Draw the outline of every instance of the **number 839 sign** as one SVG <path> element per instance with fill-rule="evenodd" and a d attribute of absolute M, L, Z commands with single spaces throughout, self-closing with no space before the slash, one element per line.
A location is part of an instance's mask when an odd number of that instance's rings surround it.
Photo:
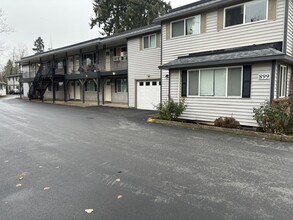
<path fill-rule="evenodd" d="M 270 74 L 259 74 L 258 77 L 259 80 L 269 80 L 270 78 Z"/>

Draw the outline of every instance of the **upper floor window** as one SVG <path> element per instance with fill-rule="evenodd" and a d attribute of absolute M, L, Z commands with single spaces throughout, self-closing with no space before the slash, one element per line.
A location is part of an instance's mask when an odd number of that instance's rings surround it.
<path fill-rule="evenodd" d="M 198 15 L 196 16 L 182 20 L 173 22 L 171 23 L 172 29 L 172 37 L 176 37 L 180 36 L 196 34 L 200 33 L 200 16 Z"/>
<path fill-rule="evenodd" d="M 225 9 L 225 27 L 226 27 L 243 24 L 254 22 L 264 20 L 267 18 L 267 0 L 256 0 L 249 2 L 239 5 L 231 7 Z"/>
<path fill-rule="evenodd" d="M 146 36 L 143 37 L 144 46 L 144 49 L 151 48 L 156 48 L 156 35 L 154 34 Z"/>
<path fill-rule="evenodd" d="M 87 53 L 89 54 L 84 54 L 83 57 L 83 65 L 90 66 L 88 65 L 92 65 L 96 63 L 96 54 L 94 53 Z"/>

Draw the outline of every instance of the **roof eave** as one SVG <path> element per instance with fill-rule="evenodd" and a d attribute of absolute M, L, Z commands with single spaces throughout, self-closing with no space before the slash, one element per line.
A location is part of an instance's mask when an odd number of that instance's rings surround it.
<path fill-rule="evenodd" d="M 182 17 L 182 16 L 187 17 L 193 14 L 199 13 L 203 11 L 211 10 L 217 8 L 222 7 L 231 3 L 233 4 L 237 1 L 233 0 L 224 0 L 222 1 L 221 1 L 207 5 L 200 6 L 193 9 L 192 8 L 188 10 L 184 9 L 181 11 L 170 13 L 163 16 L 157 18 L 153 21 L 154 23 L 163 22 L 176 19 Z M 238 0 L 239 2 L 241 1 L 239 0 Z"/>
<path fill-rule="evenodd" d="M 227 65 L 243 63 L 252 63 L 265 61 L 278 60 L 283 60 L 289 62 L 293 62 L 293 58 L 283 54 L 279 54 L 281 55 L 266 56 L 260 57 L 254 57 L 237 59 L 229 60 L 222 60 L 214 61 L 202 62 L 187 64 L 183 64 L 167 65 L 169 64 L 159 66 L 159 69 L 165 70 L 176 69 L 192 68 L 197 67 L 203 67 L 221 65 Z"/>

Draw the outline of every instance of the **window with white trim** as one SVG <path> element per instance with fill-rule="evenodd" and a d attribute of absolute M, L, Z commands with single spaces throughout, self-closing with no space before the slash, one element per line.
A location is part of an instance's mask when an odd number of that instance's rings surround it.
<path fill-rule="evenodd" d="M 255 0 L 240 5 L 234 6 L 227 8 L 225 8 L 225 27 L 228 27 L 237 25 L 250 23 L 267 19 L 267 8 L 268 4 L 267 0 Z"/>
<path fill-rule="evenodd" d="M 193 17 L 177 21 L 171 23 L 172 31 L 172 38 L 181 36 L 188 35 L 199 34 L 200 32 L 200 15 L 198 15 Z"/>
<path fill-rule="evenodd" d="M 241 97 L 242 89 L 242 67 L 230 67 L 228 68 L 204 69 L 196 70 L 192 70 L 188 71 L 188 96 L 204 96 L 227 97 Z"/>
<path fill-rule="evenodd" d="M 278 98 L 286 97 L 288 94 L 287 95 L 288 75 L 288 67 L 283 65 L 281 65 L 279 69 L 278 82 Z"/>
<path fill-rule="evenodd" d="M 128 92 L 128 83 L 127 79 L 117 79 L 116 82 L 116 92 Z"/>
<path fill-rule="evenodd" d="M 144 49 L 152 48 L 156 48 L 156 34 L 150 34 L 152 35 L 144 36 L 143 39 L 144 45 Z"/>

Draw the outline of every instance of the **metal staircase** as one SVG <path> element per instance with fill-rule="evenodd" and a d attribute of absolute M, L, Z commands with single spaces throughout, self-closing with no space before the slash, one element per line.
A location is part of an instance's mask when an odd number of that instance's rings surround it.
<path fill-rule="evenodd" d="M 45 66 L 41 65 L 38 70 L 33 82 L 32 83 L 30 86 L 28 94 L 29 99 L 38 99 L 43 100 L 44 96 L 45 93 L 48 87 L 52 82 L 52 80 L 50 76 L 52 76 L 53 69 L 52 67 L 48 70 L 44 69 L 44 67 Z"/>

